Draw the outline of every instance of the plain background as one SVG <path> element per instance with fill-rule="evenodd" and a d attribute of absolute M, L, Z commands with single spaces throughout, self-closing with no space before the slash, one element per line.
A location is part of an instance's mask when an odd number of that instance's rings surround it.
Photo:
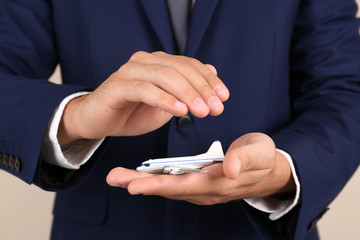
<path fill-rule="evenodd" d="M 54 193 L 44 191 L 33 185 L 28 185 L 15 177 L 5 172 L 0 170 L 0 240 L 49 240 L 52 218 L 52 209 L 54 198 Z M 330 206 L 330 209 L 319 222 L 318 226 L 320 234 L 321 240 L 336 240 L 340 239 L 353 240 L 360 240 L 360 225 L 358 216 L 360 213 L 360 170 L 358 170 L 343 190 Z M 58 68 L 50 80 L 59 83 L 61 79 Z M 359 5 L 360 0 L 356 0 Z"/>

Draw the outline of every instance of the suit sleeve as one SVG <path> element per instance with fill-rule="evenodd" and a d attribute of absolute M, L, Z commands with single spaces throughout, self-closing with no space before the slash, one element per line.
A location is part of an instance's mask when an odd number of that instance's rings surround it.
<path fill-rule="evenodd" d="M 46 80 L 52 73 L 58 61 L 58 56 L 49 3 L 44 0 L 27 1 L 23 0 L 2 0 L 0 4 L 0 110 L 1 114 L 0 121 L 0 168 L 20 178 L 29 184 L 35 182 L 40 185 L 40 174 L 39 169 L 41 160 L 40 153 L 43 137 L 48 122 L 55 108 L 64 98 L 72 93 L 85 89 L 81 86 L 63 85 L 52 84 Z"/>
<path fill-rule="evenodd" d="M 290 60 L 291 68 L 291 82 L 292 110 L 293 120 L 288 126 L 272 136 L 278 148 L 282 149 L 290 154 L 294 161 L 301 184 L 301 200 L 297 208 L 285 218 L 287 227 L 292 223 L 290 231 L 295 239 L 301 239 L 315 226 L 317 221 L 326 211 L 329 204 L 338 194 L 358 167 L 360 156 L 360 54 L 359 21 L 355 19 L 356 5 L 353 0 L 304 0 L 300 2 L 296 24 L 294 29 Z"/>

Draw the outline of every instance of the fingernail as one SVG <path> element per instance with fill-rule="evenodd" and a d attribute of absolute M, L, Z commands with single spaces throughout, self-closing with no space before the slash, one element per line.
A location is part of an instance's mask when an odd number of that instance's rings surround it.
<path fill-rule="evenodd" d="M 218 97 L 211 97 L 209 103 L 209 104 L 212 108 L 216 108 L 216 109 L 218 108 L 222 108 L 222 104 L 223 105 L 221 101 L 220 101 Z"/>
<path fill-rule="evenodd" d="M 134 190 L 134 187 L 129 186 L 127 190 L 128 190 L 128 192 L 132 195 L 138 195 L 142 193 L 139 191 L 140 190 L 135 188 Z"/>
<path fill-rule="evenodd" d="M 219 97 L 226 98 L 228 97 L 229 93 L 227 89 L 227 88 L 222 85 L 217 85 L 214 90 L 215 92 Z"/>
<path fill-rule="evenodd" d="M 236 167 L 237 169 L 236 168 L 237 171 L 236 172 L 238 176 L 241 172 L 241 166 L 242 168 L 241 164 L 241 160 L 238 158 L 236 158 L 237 162 L 238 163 Z"/>
<path fill-rule="evenodd" d="M 175 103 L 175 107 L 179 109 L 186 109 L 187 107 L 185 104 L 179 101 L 176 101 Z"/>

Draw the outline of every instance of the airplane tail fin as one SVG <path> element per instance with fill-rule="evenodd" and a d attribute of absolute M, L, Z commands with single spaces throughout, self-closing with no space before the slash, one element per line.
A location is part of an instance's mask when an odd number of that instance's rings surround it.
<path fill-rule="evenodd" d="M 205 155 L 217 157 L 224 157 L 224 155 L 221 143 L 219 140 L 215 140 L 217 141 L 214 141 L 208 150 L 205 154 Z"/>

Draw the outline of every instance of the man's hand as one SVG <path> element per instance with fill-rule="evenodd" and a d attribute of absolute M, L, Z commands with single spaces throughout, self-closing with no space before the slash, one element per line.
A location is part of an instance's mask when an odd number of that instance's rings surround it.
<path fill-rule="evenodd" d="M 258 133 L 251 133 L 243 136 L 234 141 L 225 155 L 224 162 L 216 164 L 206 167 L 207 173 L 187 173 L 183 175 L 156 175 L 123 168 L 115 168 L 108 174 L 107 181 L 110 186 L 126 188 L 132 194 L 157 195 L 172 199 L 183 200 L 193 203 L 203 205 L 209 205 L 219 203 L 223 203 L 234 200 L 252 197 L 262 197 L 274 195 L 281 193 L 291 193 L 295 192 L 295 185 L 288 162 L 282 154 L 275 151 L 275 146 L 271 138 L 264 134 Z"/>
<path fill-rule="evenodd" d="M 127 63 L 122 66 L 91 94 L 76 98 L 69 102 L 65 109 L 59 126 L 58 139 L 61 147 L 79 139 L 95 139 L 110 136 L 133 136 L 148 133 L 161 127 L 173 117 L 186 115 L 188 111 L 200 118 L 205 117 L 209 114 L 215 116 L 221 114 L 224 108 L 222 103 L 228 99 L 229 91 L 217 76 L 215 68 L 210 65 L 203 64 L 197 60 L 189 57 L 169 55 L 162 52 L 149 53 L 143 52 L 136 52 Z"/>

